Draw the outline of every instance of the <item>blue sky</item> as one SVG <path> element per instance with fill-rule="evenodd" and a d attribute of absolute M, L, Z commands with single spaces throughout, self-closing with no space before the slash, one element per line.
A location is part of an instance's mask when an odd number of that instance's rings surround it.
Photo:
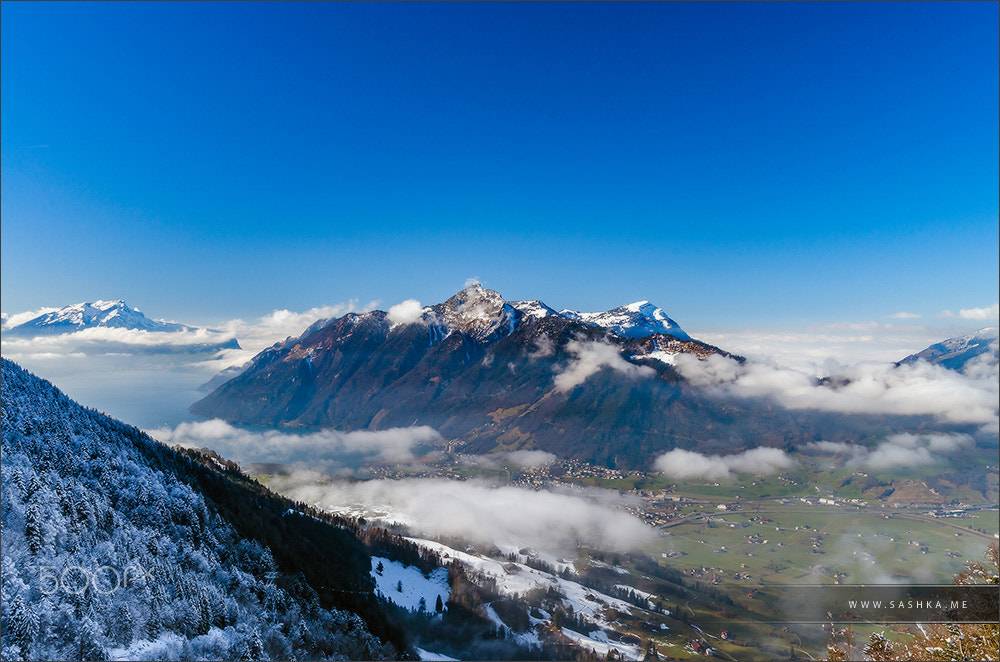
<path fill-rule="evenodd" d="M 155 316 L 203 324 L 348 301 L 442 301 L 473 276 L 511 298 L 540 298 L 554 306 L 598 311 L 637 299 L 652 299 L 689 330 L 883 319 L 902 311 L 933 319 L 942 311 L 992 306 L 998 299 L 998 3 L 426 4 L 268 3 L 2 3 L 2 53 L 2 309 L 8 313 L 87 300 L 121 298 Z"/>

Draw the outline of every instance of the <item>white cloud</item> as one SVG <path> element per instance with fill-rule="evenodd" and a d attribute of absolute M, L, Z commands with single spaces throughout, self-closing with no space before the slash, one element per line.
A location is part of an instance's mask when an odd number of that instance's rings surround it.
<path fill-rule="evenodd" d="M 236 337 L 240 344 L 246 351 L 238 360 L 234 359 L 233 364 L 239 364 L 266 348 L 289 337 L 298 337 L 311 325 L 321 320 L 336 318 L 351 312 L 364 312 L 374 309 L 377 305 L 377 301 L 372 301 L 360 308 L 357 300 L 353 299 L 347 302 L 316 307 L 300 313 L 283 309 L 274 311 L 253 322 L 246 322 L 241 319 L 235 319 L 223 324 L 221 328 Z"/>
<path fill-rule="evenodd" d="M 3 313 L 3 327 L 14 327 L 42 315 L 60 310 L 60 308 L 44 307 L 37 310 L 13 314 Z"/>
<path fill-rule="evenodd" d="M 916 319 L 922 316 L 919 314 L 901 311 L 893 314 L 888 317 L 898 319 Z"/>
<path fill-rule="evenodd" d="M 995 320 L 1000 319 L 1000 304 L 995 303 L 990 306 L 979 308 L 960 309 L 957 314 L 949 310 L 942 311 L 939 316 L 949 318 L 959 318 L 973 320 Z"/>
<path fill-rule="evenodd" d="M 350 483 L 332 482 L 316 474 L 303 473 L 274 479 L 274 488 L 293 499 L 331 510 L 382 512 L 385 519 L 406 524 L 415 534 L 434 538 L 457 537 L 483 544 L 529 546 L 539 551 L 555 554 L 572 553 L 581 542 L 621 551 L 627 550 L 650 541 L 655 537 L 654 531 L 639 520 L 617 508 L 631 501 L 614 493 L 578 490 L 569 492 L 536 491 L 508 486 L 496 487 L 480 481 L 411 480 L 374 480 Z"/>
<path fill-rule="evenodd" d="M 549 465 L 553 463 L 558 459 L 557 456 L 551 453 L 539 450 L 519 450 L 517 451 L 511 451 L 503 454 L 503 457 L 514 464 L 526 468 L 535 468 Z"/>
<path fill-rule="evenodd" d="M 944 422 L 996 426 L 1000 388 L 994 369 L 992 376 L 979 377 L 967 375 L 925 362 L 918 362 L 896 366 L 889 364 L 861 364 L 850 367 L 827 364 L 830 382 L 822 383 L 806 373 L 748 361 L 744 364 L 716 354 L 701 360 L 691 355 L 682 354 L 675 357 L 675 364 L 681 374 L 695 384 L 725 395 L 741 397 L 771 397 L 786 408 L 877 414 L 932 415 Z"/>
<path fill-rule="evenodd" d="M 793 458 L 780 449 L 761 447 L 726 456 L 714 455 L 709 456 L 696 452 L 678 449 L 663 454 L 654 460 L 654 469 L 670 477 L 680 479 L 697 479 L 716 480 L 730 478 L 733 473 L 772 474 L 778 471 L 793 468 L 798 464 Z"/>
<path fill-rule="evenodd" d="M 903 433 L 890 436 L 873 449 L 856 444 L 828 442 L 824 441 L 810 443 L 803 447 L 804 451 L 846 456 L 844 465 L 876 470 L 882 470 L 897 467 L 928 465 L 943 462 L 942 455 L 956 451 L 973 443 L 971 437 L 965 434 L 929 433 L 918 434 L 912 433 Z"/>
<path fill-rule="evenodd" d="M 217 419 L 207 421 L 182 423 L 173 428 L 163 427 L 146 431 L 153 437 L 166 444 L 197 448 L 207 447 L 241 464 L 260 462 L 291 464 L 303 463 L 333 473 L 345 467 L 356 468 L 361 461 L 399 463 L 414 460 L 416 449 L 441 439 L 433 428 L 423 426 L 372 431 L 364 430 L 348 432 L 329 430 L 300 434 L 276 430 L 252 431 L 236 427 Z"/>
<path fill-rule="evenodd" d="M 421 321 L 423 314 L 423 307 L 417 299 L 407 299 L 400 303 L 390 307 L 387 312 L 387 318 L 391 324 L 411 324 Z"/>
<path fill-rule="evenodd" d="M 544 335 L 539 335 L 535 342 L 535 349 L 528 354 L 529 358 L 534 359 L 545 358 L 554 355 L 555 351 L 555 347 L 549 335 Z"/>
<path fill-rule="evenodd" d="M 572 340 L 567 343 L 566 347 L 575 357 L 555 376 L 554 381 L 556 387 L 561 390 L 569 390 L 581 384 L 588 378 L 604 367 L 610 368 L 630 378 L 648 377 L 656 374 L 654 369 L 648 366 L 638 366 L 630 363 L 621 357 L 618 349 L 609 344 L 596 341 L 586 341 Z"/>
<path fill-rule="evenodd" d="M 466 279 L 464 284 L 464 288 L 472 287 L 477 285 L 481 285 L 481 281 L 480 281 L 479 277 L 474 276 Z"/>

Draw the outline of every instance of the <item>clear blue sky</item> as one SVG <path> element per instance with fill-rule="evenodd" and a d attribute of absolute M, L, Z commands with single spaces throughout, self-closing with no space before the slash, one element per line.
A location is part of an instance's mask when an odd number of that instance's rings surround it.
<path fill-rule="evenodd" d="M 976 3 L 688 4 L 2 3 L 2 307 L 6 313 L 100 298 L 123 298 L 155 316 L 203 323 L 359 299 L 441 301 L 474 275 L 509 298 L 540 298 L 559 308 L 604 309 L 638 298 L 654 300 L 685 326 L 881 318 L 903 310 L 932 316 L 942 309 L 987 306 L 998 300 L 998 2 Z"/>

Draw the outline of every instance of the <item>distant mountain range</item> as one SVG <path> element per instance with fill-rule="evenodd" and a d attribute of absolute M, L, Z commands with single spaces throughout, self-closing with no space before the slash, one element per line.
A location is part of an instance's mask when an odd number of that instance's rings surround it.
<path fill-rule="evenodd" d="M 44 312 L 28 320 L 12 324 L 5 320 L 3 327 L 4 338 L 28 339 L 70 334 L 91 329 L 119 329 L 143 331 L 153 333 L 170 333 L 207 331 L 214 334 L 221 333 L 212 329 L 203 329 L 175 322 L 148 318 L 139 309 L 130 307 L 122 300 L 83 302 Z M 215 342 L 147 343 L 137 347 L 126 339 L 109 339 L 101 340 L 113 348 L 128 346 L 131 351 L 141 351 L 159 353 L 166 351 L 178 351 L 188 353 L 197 353 L 215 351 L 222 349 L 241 349 L 236 339 L 230 338 Z"/>
<path fill-rule="evenodd" d="M 105 301 L 99 300 L 92 302 L 83 302 L 43 313 L 32 319 L 9 326 L 5 325 L 4 333 L 19 337 L 29 337 L 70 333 L 90 328 L 119 328 L 161 332 L 194 331 L 196 328 L 173 322 L 150 319 L 137 309 L 129 307 L 123 300 Z"/>
<path fill-rule="evenodd" d="M 536 448 L 613 467 L 644 468 L 655 454 L 678 447 L 721 453 L 759 445 L 786 447 L 815 440 L 851 440 L 885 426 L 885 417 L 843 415 L 810 411 L 789 411 L 765 399 L 736 399 L 713 395 L 687 382 L 673 365 L 682 354 L 702 358 L 716 354 L 744 361 L 720 349 L 692 338 L 660 309 L 644 301 L 600 313 L 559 312 L 539 301 L 505 301 L 500 294 L 477 285 L 464 289 L 442 303 L 404 314 L 376 311 L 317 322 L 298 338 L 291 338 L 259 353 L 244 372 L 190 407 L 196 415 L 252 425 L 376 429 L 427 424 L 440 431 L 449 447 L 475 453 Z"/>
<path fill-rule="evenodd" d="M 996 366 L 1000 360 L 1000 327 L 988 327 L 971 334 L 945 340 L 939 343 L 934 344 L 919 352 L 900 360 L 900 364 L 912 363 L 922 359 L 934 364 L 965 373 L 975 365 L 989 365 Z"/>

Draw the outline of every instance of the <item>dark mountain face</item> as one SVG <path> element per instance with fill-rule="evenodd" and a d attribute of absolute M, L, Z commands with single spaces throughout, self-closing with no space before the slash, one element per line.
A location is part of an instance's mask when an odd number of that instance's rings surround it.
<path fill-rule="evenodd" d="M 859 418 L 846 425 L 831 415 L 788 411 L 764 401 L 728 400 L 710 396 L 684 381 L 670 363 L 672 355 L 684 353 L 703 357 L 724 351 L 695 340 L 657 333 L 638 338 L 627 337 L 607 327 L 557 312 L 537 302 L 507 304 L 497 293 L 476 286 L 424 311 L 419 322 L 395 325 L 385 311 L 346 315 L 325 325 L 317 324 L 300 337 L 268 349 L 257 356 L 250 368 L 191 407 L 192 413 L 243 424 L 270 426 L 334 427 L 347 430 L 426 425 L 436 428 L 452 448 L 475 453 L 532 448 L 611 466 L 645 469 L 655 454 L 678 447 L 723 453 L 757 445 L 782 446 L 817 439 L 838 439 L 873 425 Z"/>

